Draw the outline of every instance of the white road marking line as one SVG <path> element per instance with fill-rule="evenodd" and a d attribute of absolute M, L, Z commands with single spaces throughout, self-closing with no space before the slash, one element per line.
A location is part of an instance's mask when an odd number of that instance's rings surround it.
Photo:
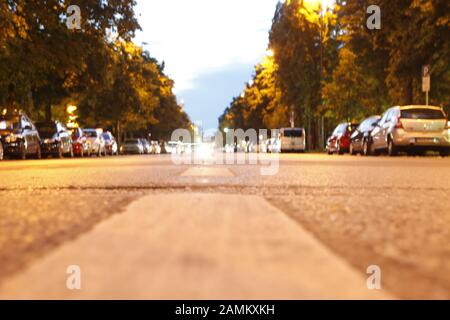
<path fill-rule="evenodd" d="M 6 281 L 0 289 L 0 299 L 241 299 L 366 299 L 391 298 L 384 291 L 368 291 L 363 271 L 357 272 L 342 259 L 334 254 L 283 213 L 258 196 L 179 193 L 181 194 L 150 195 L 142 198 L 130 205 L 125 213 L 113 217 L 73 242 L 66 244 L 35 263 L 27 270 Z M 75 265 L 81 268 L 81 291 L 71 291 L 66 288 L 67 266 Z"/>

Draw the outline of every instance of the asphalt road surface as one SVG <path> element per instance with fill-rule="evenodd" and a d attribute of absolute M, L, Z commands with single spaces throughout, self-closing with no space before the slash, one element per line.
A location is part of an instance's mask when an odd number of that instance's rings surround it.
<path fill-rule="evenodd" d="M 364 158 L 359 156 L 280 155 L 278 174 L 261 175 L 262 165 L 241 164 L 217 165 L 176 165 L 168 155 L 106 158 L 0 162 L 0 298 L 169 298 L 218 299 L 401 298 L 450 298 L 450 159 L 435 157 Z M 66 288 L 68 265 L 80 266 L 82 289 L 73 291 Z M 381 271 L 382 290 L 369 290 L 366 283 L 368 266 L 378 266 Z"/>

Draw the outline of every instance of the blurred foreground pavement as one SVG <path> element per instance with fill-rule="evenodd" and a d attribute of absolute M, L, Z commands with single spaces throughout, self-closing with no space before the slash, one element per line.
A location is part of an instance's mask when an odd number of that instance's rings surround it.
<path fill-rule="evenodd" d="M 394 158 L 331 157 L 323 155 L 281 155 L 278 175 L 262 176 L 258 165 L 199 166 L 173 165 L 170 156 L 146 156 L 94 159 L 0 162 L 0 298 L 117 298 L 216 299 L 401 298 L 450 298 L 450 160 L 435 157 L 417 158 L 404 157 Z M 81 267 L 82 291 L 71 291 L 66 288 L 66 269 L 70 264 Z M 382 291 L 367 290 L 368 266 L 380 266 L 382 274 Z"/>

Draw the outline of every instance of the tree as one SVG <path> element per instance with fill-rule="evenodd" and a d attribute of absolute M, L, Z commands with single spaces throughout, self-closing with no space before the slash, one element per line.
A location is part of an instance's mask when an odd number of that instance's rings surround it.
<path fill-rule="evenodd" d="M 77 87 L 80 74 L 84 72 L 86 57 L 95 50 L 95 46 L 107 40 L 108 34 L 111 30 L 120 38 L 130 39 L 139 27 L 134 16 L 133 8 L 135 4 L 134 0 L 117 1 L 113 0 L 107 1 L 81 0 L 77 3 L 81 9 L 82 17 L 82 31 L 69 30 L 65 24 L 66 11 L 69 5 L 68 1 L 48 0 L 27 1 L 21 0 L 10 0 L 1 7 L 2 15 L 7 17 L 6 23 L 10 31 L 0 51 L 1 65 L 0 86 L 3 90 L 11 84 L 15 86 L 15 97 L 18 102 L 31 112 L 36 110 L 38 116 L 44 109 L 47 120 L 51 119 L 51 106 L 59 102 Z M 33 105 L 35 110 L 30 110 Z"/>
<path fill-rule="evenodd" d="M 311 148 L 315 148 L 318 134 L 317 120 L 323 115 L 322 96 L 322 85 L 330 77 L 329 73 L 336 62 L 337 51 L 339 44 L 336 38 L 335 25 L 335 15 L 327 9 L 321 14 L 321 6 L 308 1 L 294 0 L 278 4 L 270 34 L 270 46 L 275 53 L 275 61 L 278 66 L 277 79 L 282 91 L 282 102 L 297 114 L 296 122 L 307 128 L 308 143 Z"/>
<path fill-rule="evenodd" d="M 381 111 L 379 106 L 374 103 L 371 93 L 375 91 L 373 84 L 365 75 L 361 67 L 355 63 L 357 55 L 344 46 L 339 53 L 339 65 L 334 71 L 332 81 L 324 86 L 324 96 L 328 110 L 329 116 L 337 122 L 344 120 L 356 122 L 364 118 L 373 114 L 377 114 Z"/>

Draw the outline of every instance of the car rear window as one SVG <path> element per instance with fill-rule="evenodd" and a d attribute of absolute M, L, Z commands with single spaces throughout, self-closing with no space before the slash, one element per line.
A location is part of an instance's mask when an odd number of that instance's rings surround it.
<path fill-rule="evenodd" d="M 303 136 L 303 131 L 301 130 L 285 130 L 284 133 L 284 137 L 287 137 L 298 138 Z"/>
<path fill-rule="evenodd" d="M 86 136 L 86 137 L 91 138 L 96 138 L 98 137 L 98 133 L 95 131 L 86 131 L 84 132 Z"/>
<path fill-rule="evenodd" d="M 446 117 L 444 113 L 440 110 L 430 109 L 419 108 L 415 109 L 401 110 L 401 118 L 404 119 L 422 119 L 426 120 L 441 119 L 446 119 Z"/>

